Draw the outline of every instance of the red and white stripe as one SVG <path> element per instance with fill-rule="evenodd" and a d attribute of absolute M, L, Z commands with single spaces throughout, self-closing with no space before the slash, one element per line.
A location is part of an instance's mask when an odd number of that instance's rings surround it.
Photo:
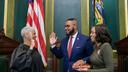
<path fill-rule="evenodd" d="M 43 1 L 41 0 L 34 0 L 34 3 L 29 3 L 28 11 L 27 18 L 27 25 L 30 26 L 34 27 L 37 35 L 36 42 L 36 46 L 38 49 L 38 50 L 42 57 L 42 59 L 44 66 L 47 66 L 47 60 L 46 45 L 46 40 L 44 28 L 44 12 Z"/>

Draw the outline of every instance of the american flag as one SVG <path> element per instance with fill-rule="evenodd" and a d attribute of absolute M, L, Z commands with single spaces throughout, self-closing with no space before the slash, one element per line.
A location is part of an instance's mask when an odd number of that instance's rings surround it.
<path fill-rule="evenodd" d="M 36 44 L 35 46 L 38 50 L 42 57 L 42 59 L 44 66 L 47 66 L 47 60 L 46 45 L 46 40 L 44 28 L 44 12 L 43 1 L 41 0 L 28 0 L 28 6 L 27 21 L 27 25 L 30 26 L 34 27 L 37 35 L 36 41 L 35 45 Z"/>

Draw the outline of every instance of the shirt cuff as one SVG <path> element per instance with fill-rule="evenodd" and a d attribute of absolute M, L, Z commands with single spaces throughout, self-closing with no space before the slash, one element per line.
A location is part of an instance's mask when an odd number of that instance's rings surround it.
<path fill-rule="evenodd" d="M 52 50 L 56 45 L 51 45 Z"/>
<path fill-rule="evenodd" d="M 84 63 L 86 64 L 87 63 L 85 59 Z"/>

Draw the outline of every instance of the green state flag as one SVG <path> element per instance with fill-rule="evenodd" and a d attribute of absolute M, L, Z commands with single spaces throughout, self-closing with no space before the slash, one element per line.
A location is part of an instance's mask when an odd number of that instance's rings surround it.
<path fill-rule="evenodd" d="M 104 22 L 103 12 L 104 10 L 103 0 L 93 0 L 94 13 L 95 17 L 94 15 L 95 19 L 94 17 L 95 21 L 95 25 L 99 24 L 103 24 Z"/>

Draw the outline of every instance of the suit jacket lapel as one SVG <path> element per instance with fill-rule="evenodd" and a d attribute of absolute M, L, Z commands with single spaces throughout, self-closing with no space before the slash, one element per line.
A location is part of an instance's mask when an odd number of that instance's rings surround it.
<path fill-rule="evenodd" d="M 72 48 L 71 57 L 70 57 L 71 59 L 75 51 L 76 46 L 77 47 L 80 40 L 79 39 L 79 32 L 76 37 L 75 41 Z"/>
<path fill-rule="evenodd" d="M 64 49 L 65 51 L 63 52 L 66 52 L 66 56 L 68 57 L 68 47 L 67 49 L 68 41 L 69 37 L 66 37 L 66 39 L 64 43 L 66 43 L 64 45 Z"/>

